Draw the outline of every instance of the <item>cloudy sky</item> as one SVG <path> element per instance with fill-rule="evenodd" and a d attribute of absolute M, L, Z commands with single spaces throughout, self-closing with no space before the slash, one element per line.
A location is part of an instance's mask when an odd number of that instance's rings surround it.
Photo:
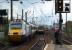
<path fill-rule="evenodd" d="M 55 5 L 54 1 L 46 1 L 42 2 L 41 0 L 18 0 L 20 1 L 13 1 L 13 17 L 16 18 L 17 18 L 17 14 L 18 14 L 18 18 L 22 18 L 21 17 L 22 12 L 21 14 L 23 8 L 24 12 L 24 17 L 25 17 L 25 12 L 29 13 L 28 14 L 28 22 L 31 22 L 32 21 L 32 17 L 33 19 L 34 21 L 39 24 L 44 24 L 51 25 L 55 22 L 58 22 L 59 15 L 57 15 L 59 14 L 55 15 L 55 7 L 54 3 Z M 9 20 L 10 18 L 10 0 L 6 1 L 8 0 L 0 0 L 0 9 L 9 9 Z M 71 12 L 67 14 L 67 16 L 68 20 L 72 20 L 72 16 L 71 18 L 72 14 L 72 9 L 71 7 Z M 66 14 L 64 14 L 66 13 L 62 14 L 63 19 L 63 23 L 65 23 L 66 19 Z M 21 1 L 22 1 L 24 3 L 20 4 Z M 72 4 L 72 0 L 71 3 Z M 72 5 L 70 6 L 72 7 Z M 9 3 L 8 4 L 8 2 L 9 2 Z M 35 18 L 33 18 L 33 17 L 34 17 Z M 25 19 L 25 18 L 24 18 L 24 19 Z"/>

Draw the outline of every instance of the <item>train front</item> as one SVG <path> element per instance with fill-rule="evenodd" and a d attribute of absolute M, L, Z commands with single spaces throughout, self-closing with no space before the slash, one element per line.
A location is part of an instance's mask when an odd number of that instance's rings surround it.
<path fill-rule="evenodd" d="M 10 21 L 9 28 L 9 33 L 8 34 L 10 43 L 11 42 L 20 42 L 22 37 L 22 22 L 20 21 L 12 21 L 11 23 Z"/>

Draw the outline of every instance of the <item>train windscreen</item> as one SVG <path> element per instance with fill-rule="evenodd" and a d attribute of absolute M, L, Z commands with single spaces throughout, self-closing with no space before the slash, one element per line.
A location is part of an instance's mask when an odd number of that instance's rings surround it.
<path fill-rule="evenodd" d="M 22 28 L 22 24 L 20 23 L 11 23 L 10 26 L 11 29 L 21 29 Z"/>

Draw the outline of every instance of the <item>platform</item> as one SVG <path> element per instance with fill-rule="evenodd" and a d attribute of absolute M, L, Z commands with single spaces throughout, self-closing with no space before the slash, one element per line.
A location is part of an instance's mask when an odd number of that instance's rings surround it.
<path fill-rule="evenodd" d="M 47 44 L 44 49 L 45 50 L 72 50 L 72 45 L 59 45 L 51 44 Z"/>

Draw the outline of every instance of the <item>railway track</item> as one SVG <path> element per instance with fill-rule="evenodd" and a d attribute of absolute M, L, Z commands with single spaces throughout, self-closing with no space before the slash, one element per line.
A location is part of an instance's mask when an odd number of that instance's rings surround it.
<path fill-rule="evenodd" d="M 43 50 L 46 44 L 45 42 L 44 35 L 40 35 L 37 40 L 39 40 L 28 50 Z"/>
<path fill-rule="evenodd" d="M 10 46 L 7 46 L 1 49 L 0 50 L 15 50 L 23 45 L 18 46 L 14 46 L 8 45 Z"/>
<path fill-rule="evenodd" d="M 51 38 L 49 32 L 44 32 L 46 33 L 38 36 L 38 41 L 28 50 L 44 50 L 44 47 L 47 45 L 45 44 L 49 44 L 51 42 Z"/>
<path fill-rule="evenodd" d="M 68 45 L 72 45 L 72 42 L 65 39 L 62 39 L 62 41 L 63 43 Z"/>
<path fill-rule="evenodd" d="M 40 40 L 36 42 L 29 50 L 43 50 L 45 46 L 45 44 L 43 40 Z"/>
<path fill-rule="evenodd" d="M 35 41 L 30 41 L 30 43 L 29 42 L 26 42 L 18 45 L 9 45 L 9 46 L 4 47 L 4 48 L 0 49 L 0 50 L 21 50 L 21 49 L 24 50 L 25 49 L 25 50 L 27 50 L 27 48 L 29 48 L 29 46 L 33 45 L 33 43 L 35 43 Z M 22 49 L 23 47 L 24 49 Z M 32 42 L 34 42 L 32 43 Z"/>
<path fill-rule="evenodd" d="M 62 39 L 62 43 L 69 45 L 72 45 L 72 38 L 63 34 Z"/>

